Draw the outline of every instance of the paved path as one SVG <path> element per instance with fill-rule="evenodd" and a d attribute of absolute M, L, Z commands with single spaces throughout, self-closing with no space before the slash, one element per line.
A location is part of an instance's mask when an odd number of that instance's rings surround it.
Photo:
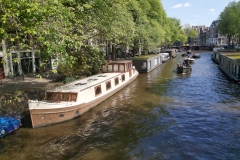
<path fill-rule="evenodd" d="M 56 74 L 55 75 L 51 75 L 42 79 L 34 77 L 33 75 L 27 75 L 23 80 L 23 76 L 16 76 L 16 85 L 15 82 L 15 78 L 6 78 L 2 80 L 2 86 L 0 83 L 0 93 L 13 93 L 17 91 L 19 92 L 23 92 L 46 89 L 51 88 L 52 85 L 60 84 L 63 82 L 53 82 L 57 79 L 60 78 L 60 75 Z"/>

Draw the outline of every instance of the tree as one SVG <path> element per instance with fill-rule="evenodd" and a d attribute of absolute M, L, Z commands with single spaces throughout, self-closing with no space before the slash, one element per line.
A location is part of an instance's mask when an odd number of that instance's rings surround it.
<path fill-rule="evenodd" d="M 217 27 L 220 33 L 227 36 L 228 38 L 228 46 L 230 43 L 231 40 L 232 42 L 232 47 L 234 47 L 233 45 L 233 41 L 234 43 L 236 37 L 239 37 L 240 29 L 239 25 L 240 25 L 239 19 L 240 13 L 240 2 L 237 2 L 233 1 L 235 2 L 230 2 L 228 6 L 226 7 L 225 8 L 223 12 L 222 11 L 219 17 L 218 25 Z M 240 42 L 239 39 L 238 42 Z"/>

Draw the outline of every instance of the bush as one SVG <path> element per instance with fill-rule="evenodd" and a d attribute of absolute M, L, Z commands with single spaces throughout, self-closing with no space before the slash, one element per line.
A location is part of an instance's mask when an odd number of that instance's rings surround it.
<path fill-rule="evenodd" d="M 64 61 L 59 64 L 58 67 L 58 72 L 64 76 L 69 77 L 73 76 L 74 75 L 83 75 L 87 76 L 99 73 L 100 72 L 100 68 L 103 63 L 105 63 L 105 60 L 102 53 L 97 49 L 95 49 L 90 46 L 85 46 L 81 48 L 79 52 L 72 53 L 70 56 L 74 57 L 74 60 L 69 64 L 65 63 Z"/>

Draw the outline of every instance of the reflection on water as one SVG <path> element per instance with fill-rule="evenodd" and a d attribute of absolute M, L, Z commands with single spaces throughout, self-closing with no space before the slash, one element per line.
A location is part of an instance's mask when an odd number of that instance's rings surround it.
<path fill-rule="evenodd" d="M 176 159 L 180 160 L 191 159 L 240 159 L 240 130 L 239 125 L 240 111 L 239 84 L 231 81 L 224 75 L 210 59 L 211 53 L 200 53 L 201 58 L 196 60 L 192 67 L 192 73 L 188 74 L 179 74 L 175 73 L 176 65 L 184 59 L 180 55 L 164 64 L 147 74 L 140 74 L 135 81 L 113 96 L 99 105 L 83 115 L 77 118 L 67 122 L 45 127 L 33 129 L 27 128 L 21 128 L 4 138 L 0 139 L 0 159 L 82 159 L 86 160 L 91 159 L 104 159 L 108 160 L 117 159 Z"/>

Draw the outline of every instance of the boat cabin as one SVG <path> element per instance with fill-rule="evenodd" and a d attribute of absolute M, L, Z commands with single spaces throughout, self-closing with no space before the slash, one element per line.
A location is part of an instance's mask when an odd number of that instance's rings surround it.
<path fill-rule="evenodd" d="M 131 71 L 133 69 L 133 65 L 132 61 L 127 61 L 127 60 L 125 61 L 114 61 L 102 66 L 102 68 L 101 72 L 104 73 L 114 73 L 112 72 L 118 73 L 122 73 Z"/>
<path fill-rule="evenodd" d="M 77 93 L 71 93 L 65 92 L 67 93 L 63 92 L 64 93 L 60 92 L 47 92 L 45 98 L 45 100 L 49 102 L 53 102 L 57 103 L 58 102 L 65 101 L 76 102 L 77 100 Z"/>

